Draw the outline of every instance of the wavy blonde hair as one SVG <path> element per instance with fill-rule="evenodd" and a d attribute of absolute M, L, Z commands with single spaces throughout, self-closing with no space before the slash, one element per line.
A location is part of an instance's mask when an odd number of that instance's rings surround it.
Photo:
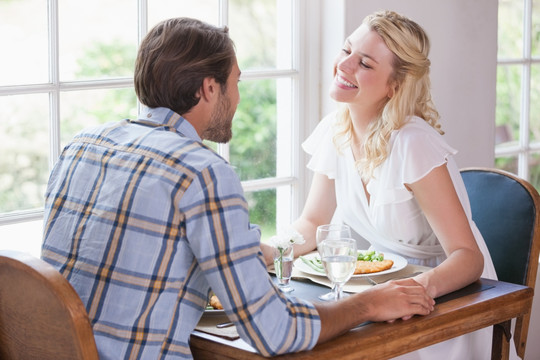
<path fill-rule="evenodd" d="M 428 37 L 424 30 L 416 23 L 408 18 L 391 11 L 383 11 L 371 14 L 363 20 L 363 24 L 367 25 L 371 31 L 378 33 L 394 56 L 392 65 L 393 71 L 389 78 L 389 84 L 394 84 L 394 94 L 382 105 L 377 119 L 371 122 L 363 142 L 362 157 L 356 161 L 356 166 L 364 181 L 368 181 L 372 178 L 374 170 L 385 161 L 388 155 L 388 143 L 392 131 L 399 129 L 405 124 L 408 116 L 415 115 L 423 119 L 442 134 L 444 134 L 438 121 L 440 117 L 432 100 L 430 91 L 431 83 L 429 75 L 430 65 L 429 55 L 430 45 Z M 347 106 L 342 106 L 338 113 L 337 131 L 333 141 L 340 150 L 349 145 L 352 139 L 352 121 Z"/>

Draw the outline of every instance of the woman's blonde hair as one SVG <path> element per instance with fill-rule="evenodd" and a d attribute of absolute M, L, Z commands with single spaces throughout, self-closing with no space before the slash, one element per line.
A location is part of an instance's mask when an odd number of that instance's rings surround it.
<path fill-rule="evenodd" d="M 387 99 L 381 108 L 377 119 L 371 123 L 363 142 L 362 157 L 356 161 L 356 165 L 364 181 L 368 181 L 373 175 L 374 170 L 388 157 L 388 142 L 392 131 L 401 128 L 406 122 L 408 116 L 415 115 L 423 119 L 442 134 L 443 132 L 438 121 L 440 117 L 432 100 L 430 91 L 431 85 L 429 74 L 430 62 L 428 58 L 430 47 L 428 36 L 418 24 L 408 18 L 391 11 L 382 11 L 367 16 L 363 21 L 371 30 L 379 34 L 389 49 L 394 54 L 392 66 L 393 71 L 389 78 L 389 84 L 393 86 L 394 90 L 393 96 Z M 341 148 L 350 144 L 352 137 L 352 121 L 347 107 L 343 105 L 338 114 L 338 126 L 334 141 Z"/>

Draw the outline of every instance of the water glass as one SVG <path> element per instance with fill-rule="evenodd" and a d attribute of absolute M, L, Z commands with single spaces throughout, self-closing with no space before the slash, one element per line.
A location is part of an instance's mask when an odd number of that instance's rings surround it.
<path fill-rule="evenodd" d="M 316 241 L 318 251 L 319 249 L 319 244 L 323 241 L 328 239 L 351 238 L 351 231 L 349 226 L 345 224 L 327 224 L 318 226 L 316 233 Z M 334 300 L 336 294 L 332 291 L 321 295 L 319 295 L 319 299 L 326 301 L 330 300 Z M 322 256 L 321 252 L 319 250 L 319 254 Z"/>
<path fill-rule="evenodd" d="M 357 256 L 357 249 L 356 240 L 349 238 L 341 238 L 337 239 L 326 239 L 319 244 L 319 250 L 321 254 L 322 262 L 327 276 L 333 285 L 334 300 L 338 300 L 344 297 L 342 289 L 343 285 L 350 279 L 354 272 L 356 266 Z"/>

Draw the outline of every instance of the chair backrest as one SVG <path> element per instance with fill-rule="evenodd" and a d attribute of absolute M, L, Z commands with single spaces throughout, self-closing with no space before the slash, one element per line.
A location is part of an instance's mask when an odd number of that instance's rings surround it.
<path fill-rule="evenodd" d="M 0 359 L 70 359 L 99 359 L 93 334 L 86 310 L 78 295 L 65 278 L 49 264 L 40 259 L 18 252 L 2 250 L 0 254 Z"/>
<path fill-rule="evenodd" d="M 460 170 L 467 190 L 472 210 L 472 217 L 483 237 L 490 252 L 499 280 L 523 285 L 534 288 L 538 269 L 540 246 L 540 197 L 536 189 L 528 182 L 510 173 L 496 169 L 482 168 L 468 168 Z M 518 353 L 523 359 L 530 317 L 530 312 L 524 316 L 517 319 L 514 339 Z"/>

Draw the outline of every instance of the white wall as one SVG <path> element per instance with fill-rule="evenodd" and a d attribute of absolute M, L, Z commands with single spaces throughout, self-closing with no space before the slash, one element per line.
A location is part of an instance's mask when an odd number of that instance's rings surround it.
<path fill-rule="evenodd" d="M 473 166 L 485 166 L 492 167 L 494 163 L 494 143 L 496 86 L 497 27 L 498 1 L 489 0 L 406 0 L 323 0 L 322 6 L 321 45 L 321 65 L 322 69 L 321 90 L 321 114 L 326 114 L 335 108 L 335 104 L 329 99 L 327 90 L 332 79 L 332 64 L 346 37 L 360 25 L 363 18 L 374 11 L 386 9 L 396 11 L 416 20 L 427 32 L 431 41 L 431 58 L 432 63 L 431 76 L 434 101 L 441 115 L 441 123 L 446 133 L 447 142 L 459 151 L 456 159 L 460 167 Z M 525 360 L 540 360 L 540 342 L 534 340 L 540 338 L 540 302 L 538 294 L 534 299 Z M 536 285 L 540 290 L 540 273 Z"/>

